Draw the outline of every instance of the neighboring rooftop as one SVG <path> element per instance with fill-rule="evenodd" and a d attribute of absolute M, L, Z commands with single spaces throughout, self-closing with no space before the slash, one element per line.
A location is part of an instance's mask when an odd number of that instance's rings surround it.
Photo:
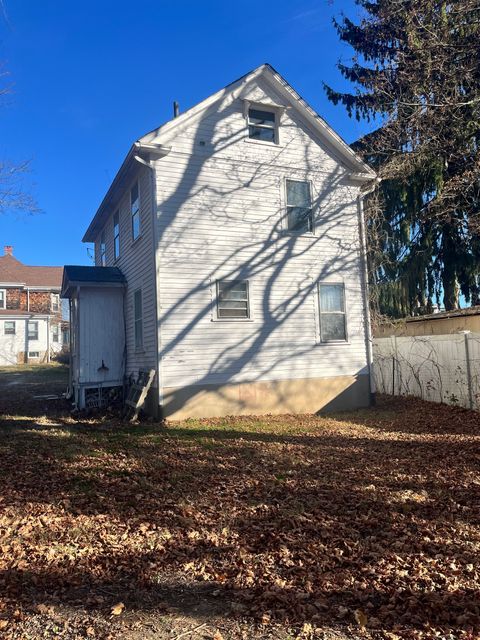
<path fill-rule="evenodd" d="M 61 288 L 63 267 L 35 266 L 25 265 L 13 256 L 13 247 L 7 244 L 4 249 L 4 255 L 0 257 L 0 283 L 5 284 L 21 284 L 27 287 L 52 288 L 56 289 Z"/>
<path fill-rule="evenodd" d="M 405 318 L 405 322 L 418 322 L 425 321 L 438 320 L 462 316 L 479 315 L 480 313 L 480 306 L 477 305 L 466 308 L 453 310 L 449 311 L 445 311 L 437 312 L 432 314 L 417 316 L 413 316 Z"/>

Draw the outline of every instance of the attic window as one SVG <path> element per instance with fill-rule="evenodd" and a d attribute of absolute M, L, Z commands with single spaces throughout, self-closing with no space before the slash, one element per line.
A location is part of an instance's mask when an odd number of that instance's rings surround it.
<path fill-rule="evenodd" d="M 256 108 L 248 108 L 248 135 L 250 139 L 266 142 L 278 143 L 278 131 L 277 114 L 275 110 L 268 110 Z"/>

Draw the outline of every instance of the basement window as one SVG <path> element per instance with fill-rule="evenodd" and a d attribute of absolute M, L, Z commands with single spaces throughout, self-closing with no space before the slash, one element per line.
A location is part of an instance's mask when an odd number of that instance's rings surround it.
<path fill-rule="evenodd" d="M 140 211 L 139 188 L 137 181 L 132 188 L 130 192 L 131 213 L 132 227 L 132 237 L 135 241 L 140 235 Z"/>
<path fill-rule="evenodd" d="M 247 280 L 221 280 L 217 282 L 217 316 L 221 319 L 250 319 L 249 294 L 249 288 Z"/>
<path fill-rule="evenodd" d="M 248 108 L 248 135 L 250 139 L 266 142 L 278 143 L 277 119 L 277 115 L 275 111 L 256 108 Z"/>
<path fill-rule="evenodd" d="M 38 358 L 40 357 L 40 353 L 37 351 L 29 351 L 28 354 L 28 358 Z"/>
<path fill-rule="evenodd" d="M 15 321 L 5 321 L 4 324 L 4 334 L 7 335 L 15 335 L 16 331 L 16 325 Z"/>
<path fill-rule="evenodd" d="M 324 283 L 319 283 L 319 290 L 320 312 L 320 330 L 321 342 L 345 342 L 347 339 L 346 320 L 345 301 L 345 288 L 343 283 L 336 284 Z"/>
<path fill-rule="evenodd" d="M 38 321 L 29 321 L 28 324 L 27 334 L 28 340 L 38 340 Z"/>

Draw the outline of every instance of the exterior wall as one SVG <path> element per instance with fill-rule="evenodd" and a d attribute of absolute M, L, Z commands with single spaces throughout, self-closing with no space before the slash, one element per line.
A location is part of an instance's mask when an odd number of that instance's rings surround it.
<path fill-rule="evenodd" d="M 461 331 L 470 331 L 474 333 L 480 334 L 480 313 L 476 315 L 462 315 L 445 318 L 441 318 L 410 321 L 398 321 L 394 322 L 390 325 L 381 325 L 375 329 L 375 337 L 379 338 L 393 336 L 417 336 L 440 335 L 459 333 Z"/>
<path fill-rule="evenodd" d="M 59 331 L 59 342 L 54 344 L 52 326 L 50 322 L 50 336 L 48 340 L 48 322 L 46 318 L 40 318 L 33 316 L 25 317 L 9 315 L 10 316 L 0 316 L 0 365 L 5 366 L 29 363 L 39 363 L 48 361 L 48 351 L 49 347 L 51 357 L 62 349 L 61 336 L 61 331 Z M 38 322 L 38 340 L 27 340 L 27 325 L 29 320 L 33 320 Z M 14 321 L 16 324 L 15 328 L 16 332 L 15 335 L 5 335 L 5 321 Z M 28 352 L 39 352 L 39 358 L 28 358 Z"/>
<path fill-rule="evenodd" d="M 137 176 L 126 186 L 124 194 L 117 206 L 112 210 L 104 228 L 106 243 L 106 266 L 118 266 L 127 279 L 125 305 L 126 344 L 127 348 L 126 374 L 157 367 L 156 330 L 157 332 L 156 313 L 154 251 L 153 207 L 152 200 L 152 180 L 151 171 L 139 164 Z M 130 190 L 137 178 L 139 182 L 141 236 L 133 242 L 130 209 Z M 142 288 L 143 320 L 143 349 L 135 349 L 134 324 L 134 293 L 138 288 Z M 113 228 L 113 215 L 119 210 L 120 236 L 120 257 L 114 261 Z M 100 256 L 100 232 L 95 243 L 96 266 L 101 266 Z"/>
<path fill-rule="evenodd" d="M 76 343 L 80 345 L 80 354 L 77 383 L 123 384 L 124 336 L 123 299 L 123 288 L 92 288 L 82 287 L 79 302 L 79 321 L 75 325 L 75 330 L 80 332 Z"/>
<path fill-rule="evenodd" d="M 154 140 L 173 147 L 169 155 L 156 163 L 159 284 L 160 374 L 165 415 L 178 411 L 178 390 L 188 388 L 189 403 L 193 403 L 192 388 L 200 396 L 210 384 L 215 387 L 218 416 L 224 412 L 217 399 L 226 385 L 254 385 L 265 382 L 345 377 L 347 382 L 367 374 L 366 340 L 357 201 L 358 188 L 348 182 L 347 173 L 333 154 L 290 109 L 282 115 L 279 146 L 246 140 L 243 99 L 228 99 L 211 107 L 200 122 L 186 124 L 184 130 L 175 129 L 174 137 Z M 348 342 L 337 344 L 323 344 L 319 337 L 318 281 L 344 282 L 346 291 Z M 301 236 L 285 233 L 285 178 L 311 180 L 315 214 L 315 234 Z M 252 316 L 249 321 L 217 321 L 215 306 L 215 282 L 219 278 L 249 280 Z M 281 104 L 282 100 L 265 82 L 243 88 L 242 98 Z M 269 391 L 263 409 L 273 409 Z M 312 410 L 322 405 L 321 399 L 310 404 Z M 277 399 L 276 406 L 284 408 L 289 404 Z M 237 399 L 225 405 L 238 406 Z"/>
<path fill-rule="evenodd" d="M 175 389 L 164 389 L 164 402 L 169 419 L 179 420 L 191 417 L 213 417 L 221 415 L 249 415 L 262 414 L 317 413 L 350 409 L 369 405 L 370 393 L 368 376 L 344 376 L 320 378 L 294 379 L 213 385 L 192 386 Z"/>

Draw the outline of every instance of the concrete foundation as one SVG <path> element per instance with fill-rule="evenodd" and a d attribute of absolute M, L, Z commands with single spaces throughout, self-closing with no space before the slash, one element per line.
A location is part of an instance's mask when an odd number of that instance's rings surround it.
<path fill-rule="evenodd" d="M 253 382 L 216 385 L 195 385 L 179 388 L 164 388 L 163 417 L 178 420 L 189 418 L 202 418 L 232 415 L 302 413 L 315 413 L 353 409 L 368 406 L 370 402 L 370 387 L 368 375 Z"/>

